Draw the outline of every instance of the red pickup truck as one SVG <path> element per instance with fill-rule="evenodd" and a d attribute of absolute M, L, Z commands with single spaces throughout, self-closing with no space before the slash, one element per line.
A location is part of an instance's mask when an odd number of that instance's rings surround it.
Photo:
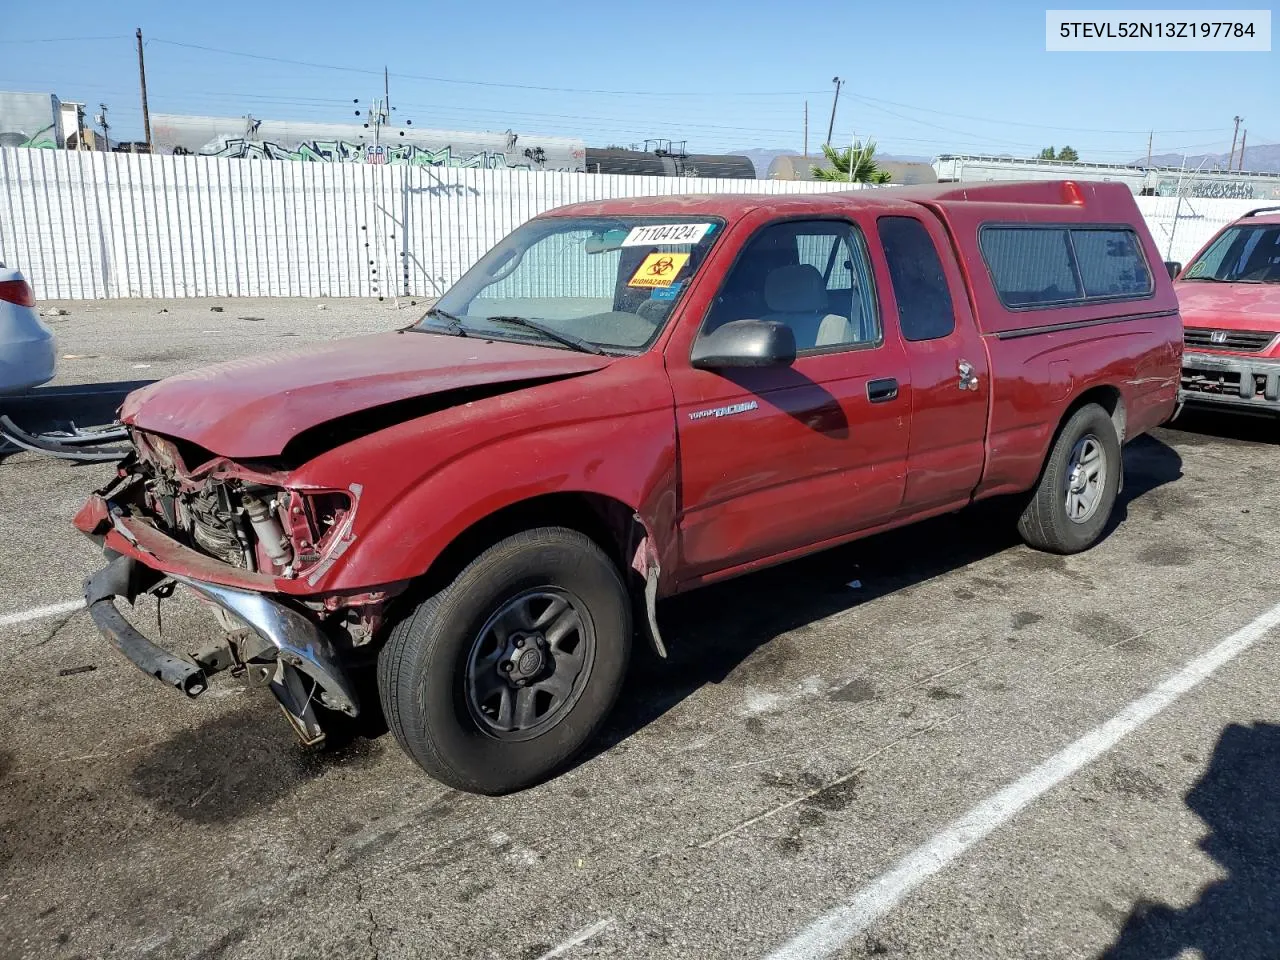
<path fill-rule="evenodd" d="M 160 381 L 129 395 L 121 410 L 136 449 L 76 516 L 78 529 L 103 541 L 110 564 L 85 582 L 86 601 L 101 631 L 142 669 L 194 697 L 223 668 L 272 690 L 303 739 L 319 741 L 334 714 L 382 710 L 399 744 L 430 774 L 460 789 L 501 793 L 545 778 L 585 744 L 610 710 L 627 668 L 635 618 L 649 644 L 664 654 L 654 605 L 661 598 L 1001 494 L 1021 496 L 1019 530 L 1029 545 L 1065 554 L 1088 549 L 1104 532 L 1122 479 L 1121 444 L 1168 419 L 1177 397 L 1183 331 L 1172 285 L 1128 190 L 1117 184 L 1046 182 L 791 196 L 687 196 L 591 202 L 554 210 L 523 225 L 476 263 L 414 327 L 224 364 Z M 122 618 L 113 601 L 182 586 L 208 601 L 227 629 L 225 642 L 180 656 L 154 645 Z M 361 693 L 360 673 L 376 678 L 376 694 Z"/>
<path fill-rule="evenodd" d="M 1191 405 L 1280 414 L 1280 205 L 1254 209 L 1215 235 L 1178 276 L 1175 285 L 1186 329 L 1182 379 L 1182 399 Z"/>

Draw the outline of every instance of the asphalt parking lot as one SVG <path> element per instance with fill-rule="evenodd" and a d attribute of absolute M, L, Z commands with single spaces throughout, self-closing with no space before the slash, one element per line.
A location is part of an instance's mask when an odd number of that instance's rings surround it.
<path fill-rule="evenodd" d="M 68 521 L 110 466 L 74 466 L 24 453 L 0 457 L 0 851 L 0 957 L 744 958 L 774 956 L 1228 958 L 1280 957 L 1280 630 L 1259 619 L 1280 605 L 1280 423 L 1190 415 L 1127 448 L 1125 488 L 1112 532 L 1093 552 L 1064 559 L 1027 550 L 995 509 L 974 509 L 679 598 L 660 611 L 672 660 L 640 660 L 607 731 L 572 770 L 536 789 L 497 800 L 452 792 L 424 777 L 385 734 L 315 754 L 297 745 L 273 703 L 223 675 L 201 699 L 187 702 L 124 662 L 70 603 L 100 558 Z M 69 304 L 58 319 L 60 375 L 41 409 L 70 417 L 137 382 L 221 358 L 410 323 L 420 306 L 312 301 L 159 303 Z M 194 604 L 176 598 L 162 608 L 163 636 L 192 649 L 214 627 Z M 1088 740 L 1071 769 L 1044 764 L 1099 730 L 1127 736 Z M 155 605 L 140 604 L 134 622 L 156 633 Z"/>

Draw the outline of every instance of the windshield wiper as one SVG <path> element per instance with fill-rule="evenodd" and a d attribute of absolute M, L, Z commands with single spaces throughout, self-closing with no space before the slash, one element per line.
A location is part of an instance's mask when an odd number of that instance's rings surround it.
<path fill-rule="evenodd" d="M 1223 278 L 1211 276 L 1199 276 L 1195 277 L 1182 277 L 1183 280 L 1222 283 L 1256 284 L 1276 281 L 1271 281 L 1256 279 L 1247 279 L 1239 277 L 1229 278 Z"/>
<path fill-rule="evenodd" d="M 526 328 L 542 334 L 546 337 L 562 344 L 584 352 L 596 355 L 603 355 L 604 351 L 597 345 L 585 339 L 558 330 L 534 320 L 521 316 L 506 315 L 485 317 L 487 321 L 506 323 Z"/>
<path fill-rule="evenodd" d="M 426 312 L 425 317 L 439 317 L 447 322 L 444 326 L 433 326 L 426 328 L 414 324 L 404 329 L 411 331 L 430 333 L 443 333 L 449 335 L 466 337 L 468 335 L 462 324 L 462 318 L 436 307 L 432 307 Z"/>

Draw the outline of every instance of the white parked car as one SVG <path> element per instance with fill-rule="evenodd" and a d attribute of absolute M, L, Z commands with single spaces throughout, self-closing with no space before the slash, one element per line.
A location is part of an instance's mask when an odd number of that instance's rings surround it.
<path fill-rule="evenodd" d="M 0 395 L 22 391 L 42 384 L 53 378 L 55 367 L 55 348 L 53 334 L 41 321 L 34 307 L 35 302 L 32 290 L 18 270 L 0 265 Z"/>

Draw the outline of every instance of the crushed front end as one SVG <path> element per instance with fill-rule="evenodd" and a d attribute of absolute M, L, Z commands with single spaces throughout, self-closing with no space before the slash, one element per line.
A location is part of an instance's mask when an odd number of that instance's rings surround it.
<path fill-rule="evenodd" d="M 298 735 L 308 744 L 324 740 L 326 710 L 356 717 L 361 709 L 355 676 L 374 659 L 372 642 L 398 584 L 357 594 L 324 592 L 324 575 L 352 543 L 361 490 L 357 484 L 345 490 L 291 486 L 288 471 L 270 464 L 235 462 L 179 440 L 132 429 L 134 452 L 118 465 L 116 479 L 92 495 L 75 518 L 76 527 L 102 545 L 109 565 L 85 581 L 85 598 L 92 617 L 104 636 L 142 670 L 194 698 L 207 689 L 209 676 L 224 670 L 252 685 L 267 687 L 277 698 Z M 181 655 L 162 648 L 139 633 L 115 607 L 115 597 L 131 602 L 145 593 L 162 600 L 181 586 L 209 605 L 224 630 L 220 643 Z"/>

